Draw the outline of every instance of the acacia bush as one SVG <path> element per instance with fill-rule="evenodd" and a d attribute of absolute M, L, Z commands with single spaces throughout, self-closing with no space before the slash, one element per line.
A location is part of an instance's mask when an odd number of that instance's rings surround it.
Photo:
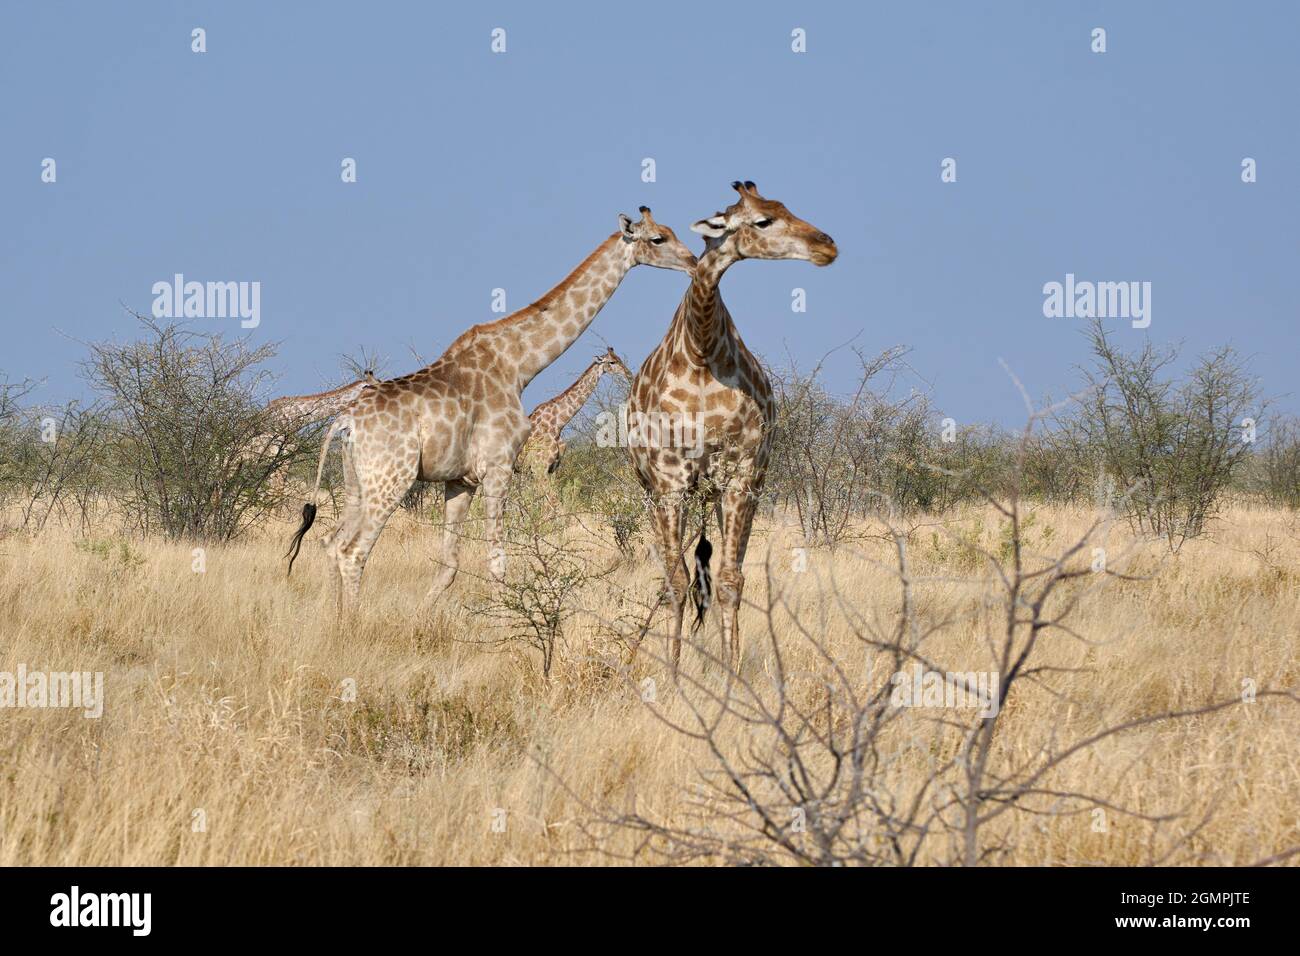
<path fill-rule="evenodd" d="M 251 346 L 244 340 L 227 341 L 219 335 L 198 333 L 179 324 L 163 324 L 139 315 L 143 336 L 129 343 L 92 343 L 82 369 L 85 380 L 103 398 L 105 442 L 104 455 L 116 503 L 128 527 L 144 534 L 158 534 L 170 539 L 230 540 L 279 508 L 286 491 L 267 479 L 310 454 L 313 446 L 292 440 L 301 423 L 280 420 L 267 413 L 260 398 L 269 373 L 257 367 L 275 354 L 274 345 Z"/>
<path fill-rule="evenodd" d="M 1158 350 L 1148 341 L 1132 354 L 1119 351 L 1098 321 L 1091 327 L 1092 365 L 1082 371 L 1089 386 L 1077 416 L 1083 439 L 1096 453 L 1106 475 L 1114 481 L 1129 521 L 1140 531 L 1165 538 L 1175 550 L 1186 540 L 1202 535 L 1234 479 L 1249 459 L 1252 447 L 1243 438 L 1243 421 L 1260 415 L 1257 383 L 1237 353 L 1225 346 L 1200 357 L 1180 382 L 1169 373 L 1178 355 L 1177 349 Z"/>
<path fill-rule="evenodd" d="M 939 474 L 917 467 L 934 441 L 931 432 L 933 415 L 925 396 L 916 392 L 895 401 L 888 398 L 891 382 L 900 369 L 903 349 L 892 349 L 871 358 L 856 352 L 860 365 L 857 386 L 846 398 L 833 394 L 821 383 L 821 363 L 806 374 L 792 366 L 770 374 L 778 407 L 766 493 L 768 505 L 795 516 L 808 543 L 833 546 L 851 537 L 859 521 L 882 506 L 895 510 L 928 506 L 935 497 Z"/>
<path fill-rule="evenodd" d="M 501 578 L 476 605 L 476 613 L 495 625 L 484 642 L 501 648 L 527 649 L 538 653 L 543 678 L 548 680 L 562 651 L 565 626 L 579 611 L 574 601 L 584 588 L 607 573 L 594 569 L 584 548 L 569 535 L 571 519 L 545 487 L 526 481 L 516 481 L 506 502 L 503 519 L 505 538 L 500 552 L 488 556 L 490 565 L 496 563 Z"/>
<path fill-rule="evenodd" d="M 1273 421 L 1261 446 L 1253 457 L 1253 480 L 1247 490 L 1258 492 L 1269 504 L 1292 509 L 1300 508 L 1300 421 L 1289 415 Z"/>
<path fill-rule="evenodd" d="M 35 437 L 26 429 L 27 417 L 21 403 L 34 387 L 30 381 L 12 382 L 5 378 L 0 381 L 0 507 L 5 506 L 26 487 L 25 476 L 22 461 L 29 443 Z"/>
<path fill-rule="evenodd" d="M 858 535 L 863 520 L 877 514 L 941 513 L 959 505 L 979 500 L 979 488 L 1005 488 L 1010 480 L 1016 437 L 992 426 L 963 424 L 940 414 L 926 393 L 912 388 L 898 396 L 899 377 L 907 369 L 904 350 L 896 347 L 871 358 L 859 352 L 857 383 L 847 395 L 835 395 L 821 383 L 821 364 L 807 374 L 791 368 L 770 373 L 778 406 L 771 463 L 765 496 L 769 509 L 794 515 L 808 543 L 833 547 Z"/>
<path fill-rule="evenodd" d="M 74 400 L 62 406 L 46 405 L 24 406 L 19 403 L 33 390 L 32 382 L 13 383 L 0 382 L 0 506 L 13 505 L 25 531 L 40 531 L 52 517 L 77 522 L 85 531 L 97 510 L 104 473 L 105 418 L 102 409 L 94 405 L 86 408 Z"/>
<path fill-rule="evenodd" d="M 21 511 L 24 530 L 40 531 L 52 517 L 76 522 L 84 532 L 98 513 L 102 502 L 106 472 L 104 453 L 106 445 L 107 421 L 102 409 L 96 406 L 84 407 L 74 401 L 63 406 L 34 408 L 27 411 L 26 440 L 20 444 L 21 455 L 17 463 L 22 479 Z"/>

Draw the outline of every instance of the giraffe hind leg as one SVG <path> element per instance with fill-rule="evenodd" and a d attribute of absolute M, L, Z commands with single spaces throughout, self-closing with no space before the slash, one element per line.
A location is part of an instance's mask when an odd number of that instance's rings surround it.
<path fill-rule="evenodd" d="M 458 569 L 459 545 L 462 533 L 463 524 L 473 500 L 476 486 L 459 480 L 453 480 L 444 483 L 444 515 L 443 538 L 441 550 L 441 566 L 425 598 L 426 603 L 436 601 L 450 586 L 456 576 Z"/>
<path fill-rule="evenodd" d="M 343 470 L 345 481 L 345 491 L 344 504 L 334 529 L 325 536 L 320 543 L 326 554 L 338 612 L 341 617 L 345 607 L 345 590 L 339 555 L 340 545 L 352 546 L 357 535 L 362 514 L 361 490 L 349 442 L 345 440 L 341 444 Z"/>
<path fill-rule="evenodd" d="M 341 533 L 332 546 L 342 585 L 344 611 L 355 608 L 359 594 L 361 579 L 370 554 L 390 517 L 400 504 L 415 479 L 414 459 L 409 467 L 368 489 L 364 478 L 358 482 L 360 493 L 357 512 L 345 527 L 340 526 Z"/>
<path fill-rule="evenodd" d="M 482 483 L 489 550 L 489 576 L 495 584 L 500 584 L 504 579 L 506 559 L 503 534 L 505 509 L 512 470 L 508 464 L 502 463 L 488 469 Z"/>
<path fill-rule="evenodd" d="M 745 582 L 742 568 L 748 545 L 757 503 L 756 495 L 747 487 L 727 489 L 721 508 L 723 516 L 721 554 L 716 580 L 716 592 L 721 611 L 724 652 L 732 668 L 738 671 L 740 666 L 739 614 Z"/>

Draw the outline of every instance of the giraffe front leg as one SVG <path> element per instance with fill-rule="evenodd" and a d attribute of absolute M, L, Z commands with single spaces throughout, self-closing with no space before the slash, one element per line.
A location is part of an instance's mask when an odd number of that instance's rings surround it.
<path fill-rule="evenodd" d="M 669 598 L 669 614 L 668 641 L 673 670 L 680 662 L 682 618 L 689 587 L 689 576 L 682 551 L 686 514 L 679 494 L 651 503 L 651 519 L 656 534 L 657 554 L 663 573 L 664 594 Z"/>
<path fill-rule="evenodd" d="M 426 603 L 435 602 L 450 586 L 457 574 L 459 547 L 464 522 L 473 500 L 476 486 L 459 480 L 444 482 L 444 522 L 441 552 L 441 566 L 435 579 L 425 598 Z"/>
<path fill-rule="evenodd" d="M 504 581 L 506 560 L 503 538 L 504 511 L 509 483 L 513 469 L 510 464 L 492 466 L 486 471 L 482 483 L 489 549 L 488 556 L 488 568 L 491 579 L 498 585 Z"/>
<path fill-rule="evenodd" d="M 745 582 L 742 569 L 757 504 L 757 495 L 746 486 L 727 490 L 721 501 L 722 525 L 722 542 L 719 569 L 715 577 L 718 601 L 721 609 L 722 631 L 726 655 L 731 667 L 738 672 L 740 667 L 739 613 Z"/>

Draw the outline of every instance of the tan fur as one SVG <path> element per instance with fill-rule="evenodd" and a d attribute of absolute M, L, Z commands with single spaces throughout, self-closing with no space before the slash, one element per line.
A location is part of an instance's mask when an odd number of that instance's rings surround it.
<path fill-rule="evenodd" d="M 558 468 L 566 447 L 561 435 L 564 429 L 577 414 L 595 390 L 602 376 L 608 372 L 618 372 L 630 381 L 632 376 L 626 365 L 611 347 L 596 359 L 569 388 L 554 398 L 537 406 L 529 416 L 531 427 L 529 437 L 517 460 L 517 466 L 537 477 L 552 473 Z"/>
<path fill-rule="evenodd" d="M 244 444 L 235 459 L 237 468 L 257 459 L 279 457 L 283 450 L 289 433 L 333 418 L 349 406 L 366 388 L 378 383 L 371 371 L 367 370 L 362 379 L 328 391 L 304 395 L 284 396 L 270 401 L 266 407 L 266 423 L 276 430 L 257 435 Z M 285 470 L 281 467 L 271 479 L 281 492 L 287 480 Z"/>
<path fill-rule="evenodd" d="M 649 209 L 642 207 L 643 219 L 636 223 L 621 215 L 621 230 L 609 237 L 562 282 L 536 302 L 503 319 L 470 328 L 432 365 L 365 390 L 330 430 L 348 433 L 342 444 L 346 502 L 338 525 L 323 543 L 335 571 L 341 610 L 356 601 L 366 560 L 393 511 L 416 479 L 444 483 L 445 505 L 441 568 L 427 596 L 436 598 L 452 583 L 457 571 L 461 527 L 477 489 L 484 490 L 492 577 L 501 578 L 501 534 L 504 497 L 517 455 L 529 434 L 529 422 L 519 399 L 528 383 L 569 348 L 610 298 L 629 269 L 640 264 L 691 272 L 697 260 L 668 228 L 654 222 Z"/>
<path fill-rule="evenodd" d="M 683 548 L 686 526 L 685 494 L 704 487 L 717 510 L 722 538 L 716 577 L 725 647 L 734 667 L 739 667 L 738 613 L 744 585 L 742 569 L 758 497 L 765 480 L 776 410 L 770 383 L 758 360 L 746 348 L 719 293 L 718 282 L 731 265 L 743 258 L 802 259 L 826 266 L 838 253 L 832 238 L 791 214 L 781 203 L 762 198 L 752 183 L 736 183 L 740 201 L 692 228 L 708 235 L 708 245 L 664 339 L 641 366 L 632 386 L 628 415 L 663 412 L 696 417 L 703 422 L 703 453 L 692 459 L 683 448 L 629 446 L 632 464 L 647 494 L 672 615 L 669 632 L 674 663 L 679 659 L 681 625 L 689 578 Z"/>
<path fill-rule="evenodd" d="M 341 412 L 357 398 L 366 387 L 379 384 L 372 371 L 367 370 L 362 379 L 328 391 L 306 395 L 286 396 L 268 402 L 266 409 L 277 421 L 286 423 L 299 422 L 309 423 L 322 421 Z"/>

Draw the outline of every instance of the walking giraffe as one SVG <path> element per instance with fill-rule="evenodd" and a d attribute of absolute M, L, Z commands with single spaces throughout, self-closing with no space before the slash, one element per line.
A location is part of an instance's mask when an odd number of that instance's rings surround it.
<path fill-rule="evenodd" d="M 274 399 L 267 404 L 266 410 L 274 423 L 287 425 L 322 421 L 341 412 L 358 397 L 365 388 L 379 383 L 371 370 L 367 369 L 361 379 L 325 392 L 303 395 L 285 396 Z"/>
<path fill-rule="evenodd" d="M 289 433 L 336 416 L 351 404 L 365 389 L 379 382 L 368 368 L 361 379 L 325 392 L 276 398 L 267 404 L 265 423 L 275 429 L 255 436 L 246 446 L 247 456 L 268 455 L 277 456 L 285 443 Z"/>
<path fill-rule="evenodd" d="M 632 267 L 643 264 L 690 273 L 697 260 L 668 227 L 655 223 L 649 209 L 641 206 L 642 219 L 636 223 L 620 214 L 620 227 L 558 285 L 534 303 L 498 321 L 477 325 L 462 334 L 436 362 L 416 372 L 369 388 L 331 426 L 322 449 L 315 488 L 290 547 L 290 571 L 303 537 L 315 519 L 321 472 L 333 434 L 347 430 L 342 444 L 346 500 L 338 525 L 323 543 L 334 569 L 340 612 L 355 604 L 365 563 L 392 512 L 416 479 L 444 482 L 445 502 L 441 568 L 426 599 L 440 595 L 456 577 L 461 527 L 477 488 L 483 488 L 493 579 L 502 578 L 500 543 L 504 497 L 518 452 L 530 428 L 519 398 L 529 382 L 567 350 L 586 329 Z"/>
<path fill-rule="evenodd" d="M 321 393 L 280 397 L 272 400 L 265 407 L 260 426 L 266 429 L 243 442 L 232 458 L 234 470 L 240 470 L 251 463 L 266 462 L 268 469 L 267 480 L 274 482 L 275 491 L 282 493 L 288 480 L 285 450 L 293 435 L 301 429 L 334 417 L 359 396 L 363 389 L 377 383 L 372 371 L 366 370 L 362 379 Z"/>
<path fill-rule="evenodd" d="M 741 198 L 724 211 L 694 224 L 692 230 L 706 237 L 706 249 L 664 339 L 642 365 L 632 385 L 628 413 L 630 423 L 642 422 L 634 439 L 629 425 L 629 452 L 639 479 L 647 493 L 671 614 L 669 637 L 673 666 L 679 662 L 682 615 L 689 577 L 682 551 L 686 518 L 685 495 L 700 488 L 717 508 L 722 539 L 717 584 L 725 651 L 734 669 L 739 667 L 738 615 L 744 584 L 742 568 L 757 502 L 769 460 L 776 409 L 770 382 L 757 359 L 747 350 L 718 291 L 719 281 L 730 266 L 741 259 L 802 259 L 823 267 L 833 262 L 838 253 L 832 238 L 790 213 L 782 203 L 762 198 L 752 182 L 732 183 Z M 703 527 L 697 549 L 697 627 L 708 601 L 708 564 L 712 551 Z M 689 434 L 685 448 L 669 447 L 657 425 L 652 433 L 647 424 L 672 422 L 677 435 Z"/>
<path fill-rule="evenodd" d="M 630 381 L 632 377 L 629 369 L 611 347 L 607 347 L 607 352 L 599 356 L 569 388 L 554 398 L 537 406 L 529 416 L 531 428 L 528 439 L 518 457 L 517 466 L 520 470 L 528 470 L 536 477 L 542 474 L 551 474 L 558 468 L 567 444 L 561 438 L 562 431 L 578 413 L 595 390 L 602 376 L 608 372 L 618 372 Z"/>

